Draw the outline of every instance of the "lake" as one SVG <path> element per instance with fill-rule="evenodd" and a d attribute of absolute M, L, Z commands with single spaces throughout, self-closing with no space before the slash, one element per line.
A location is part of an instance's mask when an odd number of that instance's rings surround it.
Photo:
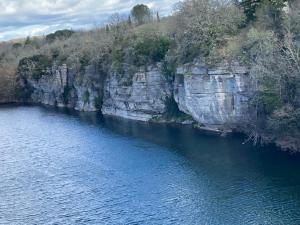
<path fill-rule="evenodd" d="M 214 224 L 218 225 L 265 224 L 300 224 L 300 157 L 281 152 L 274 148 L 257 148 L 249 144 L 243 145 L 243 137 L 234 137 L 224 138 L 202 134 L 199 130 L 188 127 L 179 127 L 174 125 L 152 124 L 103 117 L 96 113 L 78 113 L 72 111 L 35 106 L 23 106 L 8 105 L 0 107 L 0 224 L 156 224 Z"/>

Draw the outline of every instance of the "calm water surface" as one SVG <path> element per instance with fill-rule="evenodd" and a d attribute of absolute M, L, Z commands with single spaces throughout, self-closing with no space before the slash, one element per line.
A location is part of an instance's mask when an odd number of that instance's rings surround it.
<path fill-rule="evenodd" d="M 163 125 L 152 125 L 123 120 L 103 119 L 94 113 L 82 114 L 33 106 L 0 106 L 0 224 L 160 224 L 227 224 L 231 225 L 238 224 L 300 224 L 300 158 L 279 152 L 274 149 L 258 149 L 251 146 L 241 144 L 242 140 L 237 138 L 226 139 L 202 135 L 197 130 Z"/>

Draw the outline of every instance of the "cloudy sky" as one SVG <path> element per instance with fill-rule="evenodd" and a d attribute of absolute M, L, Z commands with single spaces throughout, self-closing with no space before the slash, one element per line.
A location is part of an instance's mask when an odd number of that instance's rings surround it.
<path fill-rule="evenodd" d="M 14 39 L 22 37 L 46 34 L 59 29 L 89 29 L 89 28 L 105 24 L 110 16 L 115 13 L 125 14 L 129 12 L 132 7 L 136 4 L 147 4 L 152 10 L 160 12 L 165 15 L 171 12 L 173 8 L 173 5 L 179 0 L 0 0 L 0 41 Z"/>

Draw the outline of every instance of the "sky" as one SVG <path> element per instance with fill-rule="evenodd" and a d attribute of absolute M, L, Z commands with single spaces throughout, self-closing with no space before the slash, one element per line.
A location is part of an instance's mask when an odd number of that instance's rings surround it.
<path fill-rule="evenodd" d="M 3 41 L 31 36 L 44 35 L 60 29 L 71 29 L 75 30 L 82 29 L 89 29 L 97 26 L 101 26 L 107 23 L 110 16 L 115 13 L 128 14 L 133 6 L 137 4 L 146 4 L 154 11 L 159 11 L 162 16 L 171 13 L 174 5 L 178 0 L 103 0 L 0 0 L 0 41 Z"/>

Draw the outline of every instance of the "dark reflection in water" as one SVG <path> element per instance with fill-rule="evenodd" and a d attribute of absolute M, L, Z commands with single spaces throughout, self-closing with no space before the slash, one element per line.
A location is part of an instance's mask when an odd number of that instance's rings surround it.
<path fill-rule="evenodd" d="M 102 117 L 96 113 L 78 113 L 71 111 L 29 106 L 0 106 L 0 224 L 219 224 L 300 224 L 300 156 L 292 156 L 270 148 L 255 148 L 250 145 L 241 145 L 242 139 L 237 137 L 225 138 L 204 135 L 197 130 L 188 127 L 180 128 L 173 125 L 151 124 Z"/>

